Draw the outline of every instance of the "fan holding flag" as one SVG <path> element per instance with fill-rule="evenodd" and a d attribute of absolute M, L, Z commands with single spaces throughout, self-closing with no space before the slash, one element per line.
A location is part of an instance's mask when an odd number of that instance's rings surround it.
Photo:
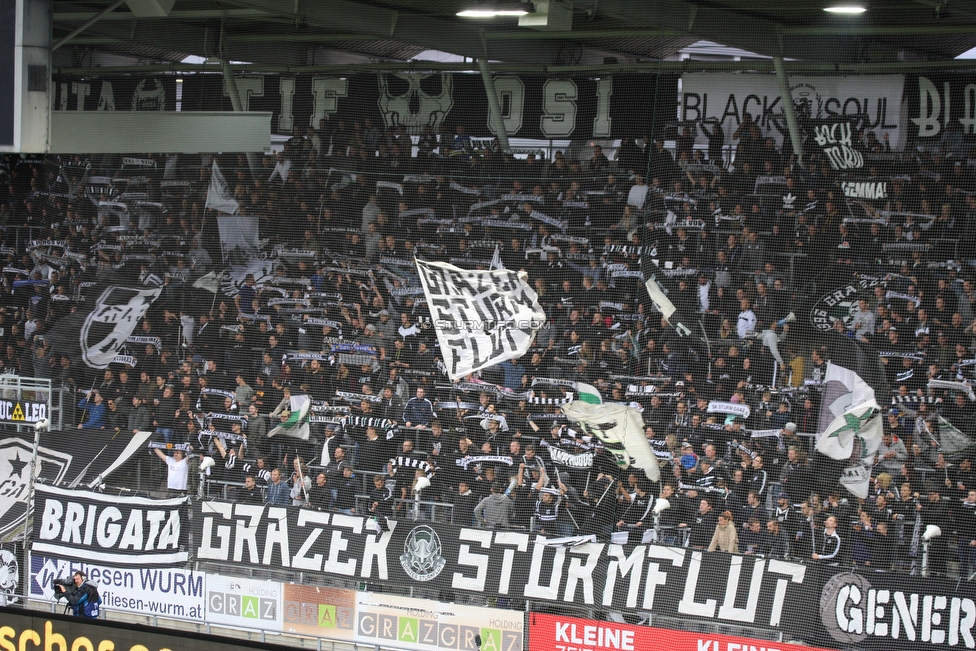
<path fill-rule="evenodd" d="M 877 355 L 865 345 L 847 337 L 832 337 L 831 347 L 825 382 L 816 451 L 833 460 L 848 462 L 838 481 L 857 497 L 866 498 L 869 490 L 871 473 L 875 456 L 882 442 L 883 416 L 875 394 L 887 395 L 887 383 Z"/>

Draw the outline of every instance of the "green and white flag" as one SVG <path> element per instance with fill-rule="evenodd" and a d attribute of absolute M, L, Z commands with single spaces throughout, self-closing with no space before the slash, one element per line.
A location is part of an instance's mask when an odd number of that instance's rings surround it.
<path fill-rule="evenodd" d="M 844 470 L 839 482 L 853 494 L 862 498 L 867 498 L 871 470 L 875 456 L 880 446 L 883 432 L 882 411 L 876 399 L 874 390 L 856 372 L 828 361 L 820 417 L 820 432 L 816 446 L 817 451 L 835 460 L 849 460 L 849 465 Z"/>
<path fill-rule="evenodd" d="M 655 454 L 644 433 L 643 419 L 640 411 L 633 407 L 618 403 L 593 404 L 583 401 L 574 401 L 561 407 L 563 413 L 579 427 L 583 432 L 600 440 L 616 459 L 618 465 L 623 468 L 634 467 L 641 469 L 649 479 L 656 482 L 660 480 L 660 471 Z"/>
<path fill-rule="evenodd" d="M 290 410 L 287 418 L 268 432 L 267 437 L 282 436 L 304 440 L 308 440 L 310 434 L 309 427 L 309 413 L 311 405 L 311 400 L 309 396 L 304 394 L 290 396 Z"/>
<path fill-rule="evenodd" d="M 602 397 L 598 389 L 589 384 L 580 382 L 575 382 L 575 388 L 577 392 L 577 400 L 585 403 L 596 404 L 602 404 Z"/>

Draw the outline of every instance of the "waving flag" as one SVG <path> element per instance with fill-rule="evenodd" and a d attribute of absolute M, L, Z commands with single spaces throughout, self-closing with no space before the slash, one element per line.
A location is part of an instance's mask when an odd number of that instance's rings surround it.
<path fill-rule="evenodd" d="M 851 339 L 837 337 L 831 341 L 833 345 L 826 373 L 819 425 L 820 432 L 815 450 L 832 459 L 849 461 L 839 480 L 852 494 L 862 498 L 867 498 L 871 470 L 875 456 L 880 446 L 883 432 L 882 410 L 876 399 L 876 388 L 887 394 L 883 378 L 883 371 L 879 374 L 877 357 Z"/>
<path fill-rule="evenodd" d="M 635 408 L 617 403 L 592 404 L 580 401 L 575 401 L 561 407 L 563 413 L 588 435 L 598 438 L 617 460 L 618 465 L 624 468 L 632 466 L 643 470 L 648 479 L 657 482 L 660 478 L 660 471 L 655 454 L 644 434 L 642 414 Z"/>
<path fill-rule="evenodd" d="M 524 355 L 532 344 L 537 330 L 548 320 L 535 292 L 526 281 L 526 273 L 507 270 L 468 271 L 446 263 L 415 261 L 430 310 L 442 357 L 450 379 L 457 380 L 475 371 Z"/>
<path fill-rule="evenodd" d="M 309 413 L 311 405 L 311 400 L 309 396 L 304 394 L 290 396 L 290 410 L 287 418 L 277 426 L 269 431 L 267 435 L 270 438 L 276 436 L 284 436 L 304 440 L 308 440 L 310 434 L 309 427 Z"/>
<path fill-rule="evenodd" d="M 208 190 L 205 204 L 205 208 L 210 209 L 214 209 L 220 212 L 230 214 L 237 214 L 239 211 L 239 204 L 234 198 L 225 179 L 218 166 L 215 159 L 212 165 L 211 181 Z"/>

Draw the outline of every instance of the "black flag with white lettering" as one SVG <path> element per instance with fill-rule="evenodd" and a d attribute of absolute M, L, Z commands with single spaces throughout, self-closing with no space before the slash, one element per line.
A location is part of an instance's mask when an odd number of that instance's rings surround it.
<path fill-rule="evenodd" d="M 57 354 L 67 356 L 74 365 L 81 365 L 94 369 L 104 369 L 114 362 L 121 349 L 155 300 L 160 294 L 163 288 L 113 283 L 100 283 L 85 290 L 86 300 L 80 308 L 57 323 L 43 338 L 51 344 Z"/>
<path fill-rule="evenodd" d="M 37 485 L 32 533 L 32 550 L 37 553 L 115 565 L 178 565 L 188 561 L 188 547 L 187 497 L 159 499 L 115 495 Z"/>
<path fill-rule="evenodd" d="M 143 451 L 149 432 L 128 436 L 116 436 L 115 430 L 86 430 L 83 437 L 76 434 L 58 431 L 42 433 L 37 454 L 35 476 L 39 484 L 90 488 L 98 485 L 115 470 L 122 465 L 137 451 Z M 30 467 L 33 450 L 33 434 L 12 432 L 0 434 L 0 509 L 0 538 L 5 539 L 16 537 L 22 534 L 28 502 Z"/>
<path fill-rule="evenodd" d="M 807 136 L 806 142 L 808 146 L 816 145 L 834 170 L 841 171 L 860 169 L 864 166 L 864 153 L 860 139 L 860 132 L 862 121 L 861 116 L 849 115 L 833 119 L 811 120 L 804 121 L 803 126 Z"/>

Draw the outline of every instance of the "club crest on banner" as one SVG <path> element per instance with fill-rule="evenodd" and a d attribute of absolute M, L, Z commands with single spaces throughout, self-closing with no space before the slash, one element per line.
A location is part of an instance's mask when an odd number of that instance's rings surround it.
<path fill-rule="evenodd" d="M 855 283 L 851 283 L 837 288 L 821 297 L 810 311 L 810 321 L 814 328 L 824 332 L 830 332 L 836 319 L 842 320 L 846 329 L 850 328 L 858 306 L 858 299 L 867 296 L 868 292 L 876 285 L 884 283 L 882 281 L 871 279 L 860 279 Z"/>
<path fill-rule="evenodd" d="M 32 446 L 25 440 L 14 437 L 0 441 L 0 514 L 6 514 L 0 527 L 0 537 L 6 536 L 10 531 L 23 526 L 23 517 L 27 510 L 27 499 Z M 40 447 L 38 451 L 38 467 L 36 474 L 51 483 L 57 483 L 63 480 L 73 456 Z"/>
<path fill-rule="evenodd" d="M 88 366 L 96 368 L 106 368 L 111 364 L 152 303 L 161 294 L 161 288 L 142 289 L 114 286 L 110 286 L 97 298 L 95 308 L 89 313 L 82 326 L 80 336 L 82 358 Z"/>
<path fill-rule="evenodd" d="M 435 579 L 443 570 L 447 562 L 442 555 L 442 544 L 436 532 L 430 526 L 422 525 L 414 528 L 408 535 L 404 545 L 404 553 L 400 557 L 400 562 L 405 572 L 414 580 L 427 582 Z"/>

